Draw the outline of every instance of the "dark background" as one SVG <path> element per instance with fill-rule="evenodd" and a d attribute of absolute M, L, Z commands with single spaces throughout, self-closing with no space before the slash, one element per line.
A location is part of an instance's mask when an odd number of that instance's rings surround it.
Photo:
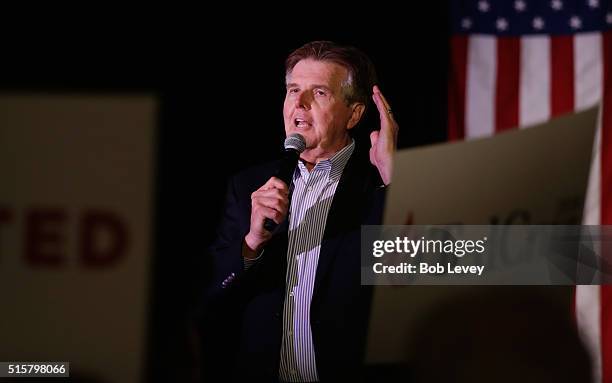
<path fill-rule="evenodd" d="M 208 277 L 209 260 L 205 257 L 204 248 L 212 238 L 223 201 L 227 177 L 245 167 L 272 159 L 279 153 L 284 137 L 282 106 L 284 95 L 284 59 L 294 49 L 311 40 L 330 40 L 358 47 L 369 55 L 377 68 L 380 88 L 390 103 L 400 127 L 399 147 L 404 148 L 444 141 L 446 137 L 446 89 L 448 65 L 448 42 L 447 11 L 445 1 L 432 4 L 410 4 L 410 10 L 398 7 L 363 9 L 358 19 L 344 11 L 333 17 L 324 9 L 314 15 L 295 10 L 294 15 L 274 17 L 274 22 L 258 17 L 244 20 L 251 10 L 241 9 L 241 16 L 202 11 L 184 18 L 149 21 L 147 26 L 137 26 L 137 19 L 93 21 L 88 18 L 78 18 L 68 27 L 52 21 L 35 33 L 18 33 L 19 40 L 10 39 L 5 43 L 0 76 L 0 91 L 67 93 L 155 93 L 160 101 L 157 152 L 155 227 L 153 235 L 153 289 L 149 327 L 148 381 L 188 380 L 198 373 L 198 339 L 190 321 Z M 375 106 L 371 104 L 370 112 L 359 126 L 363 137 L 379 126 Z"/>
<path fill-rule="evenodd" d="M 152 364 L 159 370 L 172 354 L 173 347 L 182 348 L 167 330 L 181 329 L 180 318 L 162 313 L 181 312 L 198 298 L 192 294 L 201 290 L 206 274 L 193 275 L 207 269 L 208 264 L 202 250 L 212 238 L 214 226 L 224 199 L 225 183 L 229 175 L 248 166 L 274 158 L 278 154 L 284 138 L 282 111 L 284 95 L 284 59 L 294 49 L 309 41 L 324 39 L 357 46 L 370 56 L 377 68 L 381 89 L 391 104 L 400 127 L 399 147 L 408 147 L 444 141 L 446 137 L 446 83 L 448 39 L 444 18 L 439 18 L 439 25 L 431 27 L 432 32 L 423 40 L 417 30 L 404 25 L 383 29 L 367 27 L 319 32 L 306 32 L 299 28 L 289 31 L 259 31 L 254 28 L 244 32 L 248 38 L 239 35 L 214 42 L 214 54 L 206 59 L 187 60 L 184 82 L 162 94 L 163 118 L 161 136 L 160 206 L 158 271 L 156 325 L 158 329 L 153 332 L 153 359 L 161 362 Z M 372 105 L 360 128 L 367 140 L 369 131 L 379 126 L 376 108 Z M 184 302 L 166 296 L 178 280 L 182 281 Z M 212 77 L 199 69 L 207 64 L 212 66 Z M 156 377 L 168 371 L 157 371 Z"/>

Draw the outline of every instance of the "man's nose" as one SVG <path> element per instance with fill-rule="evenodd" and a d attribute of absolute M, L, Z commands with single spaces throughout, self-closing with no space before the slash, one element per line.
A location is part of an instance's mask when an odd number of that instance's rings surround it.
<path fill-rule="evenodd" d="M 298 109 L 302 109 L 309 110 L 310 108 L 310 101 L 307 92 L 300 92 L 296 98 L 295 101 L 295 108 Z"/>

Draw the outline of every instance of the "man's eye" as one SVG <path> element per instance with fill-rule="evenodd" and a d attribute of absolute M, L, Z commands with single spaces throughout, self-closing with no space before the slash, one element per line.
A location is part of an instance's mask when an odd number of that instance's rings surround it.
<path fill-rule="evenodd" d="M 326 94 L 326 92 L 322 90 L 316 90 L 315 93 L 316 95 L 321 96 L 325 96 Z"/>
<path fill-rule="evenodd" d="M 294 94 L 298 92 L 300 90 L 296 88 L 292 88 L 287 91 L 291 94 Z"/>

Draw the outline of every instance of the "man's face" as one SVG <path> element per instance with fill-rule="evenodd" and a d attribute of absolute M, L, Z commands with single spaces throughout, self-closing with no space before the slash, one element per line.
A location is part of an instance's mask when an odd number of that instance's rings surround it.
<path fill-rule="evenodd" d="M 348 143 L 348 129 L 352 128 L 357 122 L 362 113 L 353 114 L 354 106 L 347 105 L 342 92 L 342 84 L 348 79 L 348 71 L 342 66 L 336 63 L 306 59 L 298 62 L 287 78 L 287 89 L 283 111 L 286 134 L 299 133 L 306 139 L 306 150 L 302 157 L 322 158 L 339 150 Z"/>

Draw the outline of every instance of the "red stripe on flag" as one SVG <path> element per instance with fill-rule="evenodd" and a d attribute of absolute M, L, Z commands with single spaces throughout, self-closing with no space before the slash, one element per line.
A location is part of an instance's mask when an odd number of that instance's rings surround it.
<path fill-rule="evenodd" d="M 551 38 L 551 44 L 550 48 L 551 54 L 551 118 L 558 116 L 565 113 L 573 112 L 574 108 L 574 36 L 555 36 Z"/>
<path fill-rule="evenodd" d="M 467 60 L 468 36 L 453 36 L 451 39 L 451 58 L 450 75 L 448 87 L 448 140 L 456 140 L 463 139 L 465 135 L 466 86 L 467 72 Z"/>
<path fill-rule="evenodd" d="M 601 138 L 601 149 L 600 197 L 601 201 L 600 210 L 602 226 L 612 224 L 612 169 L 612 69 L 612 32 L 608 31 L 602 34 L 602 56 L 603 78 Z M 602 383 L 612 382 L 612 285 L 602 285 L 600 298 L 601 304 L 601 337 Z M 602 255 L 606 260 L 610 260 L 609 245 L 602 248 Z"/>
<path fill-rule="evenodd" d="M 612 285 L 602 285 L 600 288 L 601 322 L 601 341 L 602 383 L 612 383 L 612 359 L 610 356 L 612 353 Z"/>
<path fill-rule="evenodd" d="M 497 70 L 495 104 L 495 130 L 498 132 L 517 127 L 519 123 L 519 105 L 520 61 L 520 38 L 514 37 L 500 37 L 497 42 Z"/>

